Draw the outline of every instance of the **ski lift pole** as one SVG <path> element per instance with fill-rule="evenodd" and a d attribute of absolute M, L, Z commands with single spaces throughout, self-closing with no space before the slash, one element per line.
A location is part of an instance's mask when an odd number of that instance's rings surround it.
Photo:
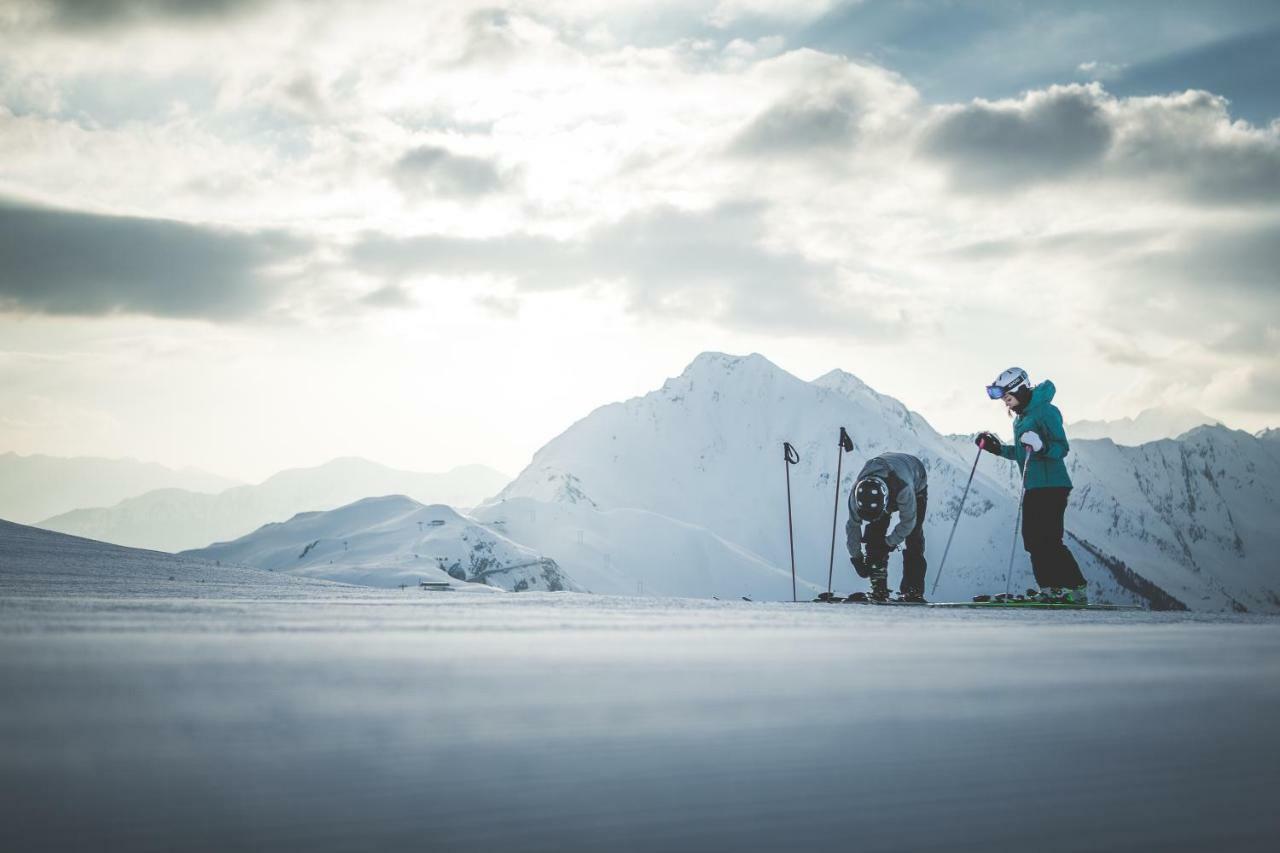
<path fill-rule="evenodd" d="M 1012 572 L 1016 550 L 1016 546 L 1022 523 L 1023 506 L 1025 499 L 1027 475 L 1030 465 L 1031 447 L 1024 445 L 1025 450 L 1021 490 L 1014 530 L 1006 579 L 1006 595 L 1010 593 Z"/>
<path fill-rule="evenodd" d="M 792 514 L 792 505 L 789 473 L 791 465 L 799 462 L 798 454 L 790 443 L 784 441 L 784 453 L 787 493 L 788 525 L 791 562 L 791 567 L 793 594 L 793 602 L 797 601 L 795 561 L 794 554 L 794 540 Z"/>
<path fill-rule="evenodd" d="M 837 472 L 835 491 L 831 545 L 829 564 L 828 593 L 832 593 L 835 542 L 840 497 L 842 464 L 843 454 L 853 449 L 853 444 L 843 425 L 840 429 Z"/>
<path fill-rule="evenodd" d="M 945 547 L 942 560 L 930 591 L 931 596 L 935 593 L 943 571 L 945 567 L 950 548 L 972 483 L 984 446 L 981 439 L 978 445 L 979 449 L 961 499 L 957 515 Z"/>

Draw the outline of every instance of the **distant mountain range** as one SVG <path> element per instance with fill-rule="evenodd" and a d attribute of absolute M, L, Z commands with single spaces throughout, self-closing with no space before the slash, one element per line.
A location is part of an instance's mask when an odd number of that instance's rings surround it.
<path fill-rule="evenodd" d="M 9 452 L 0 454 L 0 517 L 22 523 L 31 523 L 78 508 L 109 505 L 156 489 L 173 488 L 202 493 L 214 493 L 238 485 L 236 481 L 191 468 L 175 470 L 156 464 L 127 459 L 111 459 L 87 457 L 66 458 L 41 455 L 24 456 Z"/>
<path fill-rule="evenodd" d="M 1108 421 L 1096 420 L 1083 420 L 1070 423 L 1067 427 L 1069 437 L 1076 439 L 1109 439 L 1120 445 L 1133 446 L 1168 438 L 1177 438 L 1199 426 L 1220 424 L 1217 420 L 1193 408 L 1187 407 L 1164 406 L 1151 408 L 1142 411 L 1135 417 Z"/>
<path fill-rule="evenodd" d="M 119 502 L 115 506 L 75 510 L 39 522 L 40 527 L 121 545 L 176 552 L 237 538 L 270 522 L 284 521 L 302 512 L 330 510 L 373 495 L 402 494 L 424 503 L 470 507 L 503 487 L 509 478 L 486 466 L 472 465 L 459 467 L 443 473 L 421 473 L 398 470 L 359 458 L 341 458 L 313 468 L 284 470 L 258 485 L 239 486 L 214 494 L 203 494 L 181 489 L 156 490 Z"/>

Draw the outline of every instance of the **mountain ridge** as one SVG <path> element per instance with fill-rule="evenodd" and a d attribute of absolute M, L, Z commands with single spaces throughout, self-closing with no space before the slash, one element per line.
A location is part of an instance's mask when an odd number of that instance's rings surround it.
<path fill-rule="evenodd" d="M 127 457 L 117 458 L 90 456 L 63 457 L 46 454 L 22 454 L 9 451 L 0 454 L 0 517 L 29 524 L 86 506 L 111 504 L 161 488 L 181 488 L 200 493 L 214 493 L 239 485 L 238 481 L 191 467 L 176 469 Z"/>
<path fill-rule="evenodd" d="M 399 470 L 359 457 L 341 457 L 321 465 L 278 472 L 260 483 L 234 487 L 212 495 L 176 490 L 158 490 L 125 500 L 113 506 L 77 510 L 40 521 L 38 526 L 119 544 L 169 551 L 188 550 L 241 536 L 269 522 L 290 518 L 300 512 L 332 509 L 370 495 L 402 492 L 429 503 L 447 503 L 460 506 L 474 505 L 506 484 L 507 477 L 482 465 L 459 466 L 442 473 L 422 473 Z"/>
<path fill-rule="evenodd" d="M 1095 439 L 1108 438 L 1120 445 L 1137 446 L 1153 441 L 1176 438 L 1200 426 L 1220 424 L 1217 420 L 1192 407 L 1184 406 L 1156 406 L 1141 411 L 1135 416 L 1109 420 L 1081 420 L 1067 424 L 1068 434 L 1079 439 Z"/>

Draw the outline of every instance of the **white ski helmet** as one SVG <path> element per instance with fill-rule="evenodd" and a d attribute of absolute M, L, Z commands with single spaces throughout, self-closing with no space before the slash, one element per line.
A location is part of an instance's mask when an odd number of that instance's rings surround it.
<path fill-rule="evenodd" d="M 991 385 L 987 386 L 987 392 L 990 399 L 997 400 L 1001 398 L 1006 394 L 1013 392 L 1021 388 L 1030 388 L 1029 375 L 1020 367 L 1011 367 L 1002 372 Z"/>
<path fill-rule="evenodd" d="M 864 521 L 874 521 L 880 518 L 885 514 L 889 499 L 889 488 L 887 484 L 882 478 L 872 475 L 859 480 L 855 485 L 854 493 L 855 505 L 858 517 Z"/>

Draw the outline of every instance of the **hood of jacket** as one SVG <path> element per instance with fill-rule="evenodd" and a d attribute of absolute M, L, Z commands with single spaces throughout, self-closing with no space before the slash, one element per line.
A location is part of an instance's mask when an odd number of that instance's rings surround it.
<path fill-rule="evenodd" d="M 1033 387 L 1030 401 L 1026 407 L 1023 414 L 1030 414 L 1040 407 L 1052 403 L 1056 393 L 1056 388 L 1054 384 L 1051 380 L 1045 380 Z"/>

